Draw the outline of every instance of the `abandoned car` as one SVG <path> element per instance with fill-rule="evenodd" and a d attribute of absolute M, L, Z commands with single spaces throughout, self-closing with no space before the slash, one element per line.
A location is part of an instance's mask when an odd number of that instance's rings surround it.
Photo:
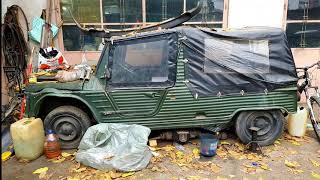
<path fill-rule="evenodd" d="M 251 141 L 251 128 L 257 128 L 257 139 L 260 145 L 271 145 L 281 134 L 284 127 L 284 114 L 293 113 L 297 110 L 297 78 L 294 61 L 284 33 L 281 29 L 271 28 L 248 28 L 236 30 L 220 31 L 207 28 L 178 27 L 171 29 L 140 33 L 125 37 L 120 37 L 106 40 L 105 45 L 95 71 L 88 81 L 82 80 L 64 83 L 47 83 L 31 84 L 26 87 L 27 103 L 26 112 L 29 117 L 33 116 L 42 118 L 46 129 L 52 129 L 58 134 L 63 148 L 76 148 L 87 128 L 96 123 L 120 123 L 144 125 L 154 130 L 165 129 L 174 130 L 196 128 L 202 128 L 215 132 L 234 126 L 236 133 L 242 142 L 247 143 Z"/>

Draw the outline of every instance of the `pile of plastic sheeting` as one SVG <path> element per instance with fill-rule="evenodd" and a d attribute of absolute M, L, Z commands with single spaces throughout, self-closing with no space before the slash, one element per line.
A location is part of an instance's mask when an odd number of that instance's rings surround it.
<path fill-rule="evenodd" d="M 151 152 L 147 144 L 149 135 L 151 131 L 149 128 L 139 125 L 129 125 L 117 123 L 105 123 L 93 126 L 88 129 L 82 139 L 79 146 L 79 150 L 76 155 L 76 161 L 88 166 L 101 170 L 109 170 L 114 169 L 127 172 L 128 171 L 136 171 L 145 168 L 148 164 L 152 156 Z"/>

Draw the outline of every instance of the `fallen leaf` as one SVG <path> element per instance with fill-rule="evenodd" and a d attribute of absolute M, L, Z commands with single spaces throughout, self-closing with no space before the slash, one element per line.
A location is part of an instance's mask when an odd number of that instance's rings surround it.
<path fill-rule="evenodd" d="M 188 179 L 186 180 L 201 180 L 201 177 L 199 176 L 191 176 L 186 178 Z"/>
<path fill-rule="evenodd" d="M 184 157 L 184 153 L 181 151 L 180 151 L 176 152 L 176 154 L 178 159 L 182 159 Z"/>
<path fill-rule="evenodd" d="M 174 146 L 170 145 L 165 145 L 167 146 L 160 148 L 163 149 L 165 151 L 170 152 L 168 151 L 172 151 L 176 148 Z"/>
<path fill-rule="evenodd" d="M 45 179 L 47 172 L 48 171 L 43 171 L 45 172 L 41 172 L 39 175 L 39 179 Z"/>
<path fill-rule="evenodd" d="M 158 166 L 155 166 L 151 168 L 151 171 L 156 172 L 164 172 L 164 169 L 159 168 Z"/>
<path fill-rule="evenodd" d="M 67 180 L 81 180 L 79 178 L 69 177 L 67 177 Z"/>
<path fill-rule="evenodd" d="M 169 152 L 169 158 L 170 156 L 171 160 L 175 160 L 176 158 L 176 154 L 173 152 Z"/>
<path fill-rule="evenodd" d="M 295 162 L 291 162 L 287 160 L 285 160 L 285 165 L 288 167 L 292 168 L 296 168 L 300 166 L 298 163 L 298 162 L 293 161 Z"/>
<path fill-rule="evenodd" d="M 115 171 L 110 171 L 109 173 L 112 179 L 114 179 L 118 178 L 122 176 L 122 174 Z"/>
<path fill-rule="evenodd" d="M 41 174 L 43 172 L 49 171 L 47 170 L 50 168 L 46 167 L 42 167 L 44 168 L 40 168 L 34 171 L 33 174 Z"/>
<path fill-rule="evenodd" d="M 302 145 L 298 142 L 294 140 L 289 140 L 290 143 L 297 146 L 301 146 Z"/>
<path fill-rule="evenodd" d="M 310 159 L 309 159 L 313 165 L 313 166 L 318 167 L 320 167 L 320 163 L 314 160 Z"/>
<path fill-rule="evenodd" d="M 291 155 L 295 155 L 299 153 L 298 152 L 294 150 L 288 150 L 287 152 L 286 150 L 287 154 Z"/>
<path fill-rule="evenodd" d="M 104 173 L 103 178 L 105 180 L 112 180 L 112 179 L 109 173 Z"/>
<path fill-rule="evenodd" d="M 179 180 L 179 178 L 175 177 L 170 177 L 170 180 Z"/>
<path fill-rule="evenodd" d="M 256 168 L 250 167 L 246 167 L 244 171 L 249 174 L 253 174 L 256 173 Z"/>
<path fill-rule="evenodd" d="M 157 151 L 161 149 L 162 148 L 152 147 L 148 146 L 151 151 Z"/>
<path fill-rule="evenodd" d="M 79 173 L 87 170 L 87 168 L 85 167 L 81 168 L 72 170 L 77 173 Z"/>
<path fill-rule="evenodd" d="M 63 157 L 61 157 L 57 159 L 52 159 L 51 162 L 56 163 L 61 163 L 66 159 Z"/>
<path fill-rule="evenodd" d="M 79 169 L 81 167 L 81 163 L 77 162 L 76 167 L 75 165 L 75 169 Z"/>
<path fill-rule="evenodd" d="M 129 173 L 125 173 L 120 176 L 122 177 L 126 177 L 131 176 L 135 174 L 135 172 L 127 172 Z"/>
<path fill-rule="evenodd" d="M 260 168 L 264 170 L 268 170 L 271 171 L 270 167 L 266 164 L 262 163 L 260 163 Z"/>
<path fill-rule="evenodd" d="M 278 140 L 277 139 L 274 143 L 274 144 L 281 145 L 281 142 Z"/>
<path fill-rule="evenodd" d="M 227 158 L 228 155 L 226 151 L 225 152 L 222 148 L 218 148 L 216 152 L 219 157 L 223 158 Z"/>
<path fill-rule="evenodd" d="M 159 156 L 153 156 L 150 161 L 151 161 L 151 163 L 161 162 L 163 158 L 163 155 L 159 154 Z"/>
<path fill-rule="evenodd" d="M 288 171 L 294 174 L 299 174 L 305 172 L 302 170 L 298 169 L 294 169 L 290 168 L 289 170 L 288 168 Z"/>
<path fill-rule="evenodd" d="M 223 145 L 230 145 L 230 143 L 226 141 L 221 141 L 220 144 Z"/>
<path fill-rule="evenodd" d="M 247 155 L 247 159 L 255 162 L 261 161 L 263 159 L 261 157 L 255 154 L 251 153 Z"/>
<path fill-rule="evenodd" d="M 42 172 L 39 176 L 39 179 L 49 180 L 53 175 L 53 173 L 47 174 L 45 171 L 43 174 Z"/>
<path fill-rule="evenodd" d="M 66 152 L 63 152 L 61 153 L 62 157 L 66 158 L 70 156 L 72 156 L 74 155 Z"/>
<path fill-rule="evenodd" d="M 200 150 L 198 148 L 194 148 L 192 151 L 194 158 L 200 158 Z"/>
<path fill-rule="evenodd" d="M 217 173 L 219 173 L 221 171 L 221 167 L 215 164 L 211 164 L 210 168 L 212 172 Z"/>
<path fill-rule="evenodd" d="M 313 177 L 316 179 L 320 180 L 320 174 L 318 174 L 312 171 L 311 176 L 312 174 L 312 178 Z"/>
<path fill-rule="evenodd" d="M 252 174 L 256 173 L 257 168 L 253 166 L 250 164 L 251 165 L 245 164 L 242 165 L 246 168 L 243 170 L 245 173 Z"/>
<path fill-rule="evenodd" d="M 246 156 L 242 153 L 237 152 L 232 150 L 231 150 L 227 152 L 231 155 L 230 156 L 238 160 L 242 160 L 245 159 Z"/>

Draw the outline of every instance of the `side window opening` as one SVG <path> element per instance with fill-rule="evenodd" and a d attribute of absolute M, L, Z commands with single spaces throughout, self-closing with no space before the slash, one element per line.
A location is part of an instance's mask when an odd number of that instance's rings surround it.
<path fill-rule="evenodd" d="M 210 39 L 205 39 L 205 54 L 204 73 L 231 73 L 235 71 L 242 74 L 252 74 L 269 73 L 270 71 L 269 48 L 269 44 L 268 40 L 252 40 L 236 39 L 232 40 Z M 221 68 L 219 65 L 225 66 L 231 69 L 227 72 L 225 68 Z"/>
<path fill-rule="evenodd" d="M 125 41 L 122 41 L 115 45 L 112 53 L 111 78 L 108 84 L 114 87 L 164 87 L 172 86 L 175 80 L 172 76 L 173 69 L 169 67 L 170 61 L 177 61 L 174 52 L 176 51 L 176 47 L 172 46 L 168 38 L 159 36 L 160 37 L 154 36 L 156 37 L 148 37 L 144 39 L 137 39 Z"/>

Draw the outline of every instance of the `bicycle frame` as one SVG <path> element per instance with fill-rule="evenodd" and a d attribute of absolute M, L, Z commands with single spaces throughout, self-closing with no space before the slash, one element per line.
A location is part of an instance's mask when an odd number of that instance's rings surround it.
<path fill-rule="evenodd" d="M 320 98 L 320 95 L 319 88 L 315 86 L 312 86 L 311 81 L 310 74 L 308 70 L 314 67 L 314 66 L 318 66 L 319 69 L 320 65 L 320 61 L 316 63 L 306 67 L 302 68 L 296 68 L 298 69 L 302 69 L 304 73 L 303 77 L 300 79 L 304 79 L 304 81 L 298 89 L 298 90 L 300 93 L 304 92 L 306 97 L 307 104 L 309 112 L 310 119 L 313 121 L 315 121 L 316 120 L 314 112 L 312 106 L 311 101 L 311 97 L 312 97 L 309 92 L 310 89 L 315 89 L 316 93 L 316 96 Z"/>

